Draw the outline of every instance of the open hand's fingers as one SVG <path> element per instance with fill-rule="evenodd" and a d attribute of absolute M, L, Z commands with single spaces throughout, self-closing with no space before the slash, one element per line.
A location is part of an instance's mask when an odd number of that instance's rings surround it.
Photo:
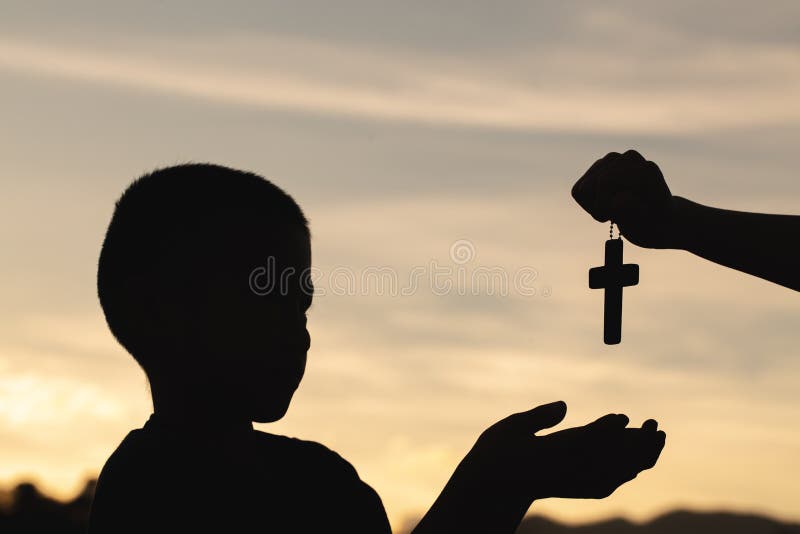
<path fill-rule="evenodd" d="M 538 406 L 531 410 L 514 414 L 500 422 L 521 433 L 531 434 L 554 426 L 561 422 L 564 418 L 568 407 L 564 401 L 557 401 L 555 402 Z"/>
<path fill-rule="evenodd" d="M 638 471 L 649 469 L 655 465 L 665 444 L 666 433 L 651 428 L 656 421 L 650 420 L 647 423 L 648 429 L 643 428 L 639 429 L 634 428 L 626 429 L 621 445 L 619 449 L 620 461 L 628 465 L 629 467 Z"/>
<path fill-rule="evenodd" d="M 646 431 L 650 431 L 655 432 L 658 428 L 658 424 L 656 420 L 652 419 L 648 419 L 643 423 L 642 428 L 642 429 Z"/>
<path fill-rule="evenodd" d="M 629 418 L 624 414 L 607 414 L 586 426 L 601 429 L 611 429 L 616 428 L 621 429 L 626 427 L 629 422 Z"/>

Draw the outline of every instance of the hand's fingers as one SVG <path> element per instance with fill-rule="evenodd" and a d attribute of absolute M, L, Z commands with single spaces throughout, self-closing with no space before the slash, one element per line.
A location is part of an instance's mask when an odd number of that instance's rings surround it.
<path fill-rule="evenodd" d="M 598 221 L 603 222 L 610 220 L 618 222 L 624 219 L 633 220 L 642 215 L 642 209 L 651 209 L 670 195 L 662 174 L 655 164 L 646 160 L 641 154 L 634 150 L 629 150 L 622 154 L 612 153 L 596 163 L 573 188 L 573 195 L 582 207 Z"/>
<path fill-rule="evenodd" d="M 628 193 L 635 198 L 635 207 L 640 208 L 635 215 L 640 216 L 643 210 L 651 210 L 660 207 L 666 199 L 671 198 L 671 192 L 658 165 L 651 161 L 646 160 L 636 151 L 628 150 L 613 170 L 617 178 L 608 178 L 611 182 L 605 189 L 615 189 L 619 193 Z M 612 212 L 612 217 L 621 217 L 618 213 Z"/>
<path fill-rule="evenodd" d="M 640 471 L 652 468 L 656 463 L 665 444 L 666 434 L 662 431 L 653 431 L 633 428 L 626 431 L 625 437 L 621 443 L 618 452 L 620 461 Z"/>
<path fill-rule="evenodd" d="M 635 161 L 639 163 L 645 163 L 647 160 L 637 151 L 633 149 L 628 149 L 623 155 L 630 160 Z"/>
<path fill-rule="evenodd" d="M 656 420 L 652 419 L 648 419 L 643 423 L 642 428 L 643 430 L 648 431 L 656 431 L 658 428 L 658 424 Z"/>
<path fill-rule="evenodd" d="M 595 195 L 595 180 L 588 178 L 600 161 L 599 159 L 573 186 L 571 193 L 573 198 L 587 213 L 592 214 L 593 203 Z"/>
<path fill-rule="evenodd" d="M 528 433 L 534 433 L 555 426 L 563 420 L 566 414 L 567 406 L 563 400 L 543 405 L 542 405 L 525 412 L 514 414 L 506 419 L 509 423 L 523 432 Z"/>
<path fill-rule="evenodd" d="M 595 187 L 594 209 L 597 215 L 618 223 L 624 215 L 621 210 L 638 207 L 642 203 L 644 190 L 647 186 L 646 181 L 643 176 L 646 162 L 638 152 L 628 151 L 612 164 L 605 168 L 603 173 L 598 175 Z"/>
<path fill-rule="evenodd" d="M 612 152 L 604 157 L 596 161 L 574 185 L 571 192 L 573 197 L 579 205 L 593 217 L 600 222 L 606 222 L 596 212 L 596 201 L 598 177 L 606 173 L 607 169 L 622 157 L 620 153 Z"/>
<path fill-rule="evenodd" d="M 580 205 L 586 209 L 585 203 L 593 197 L 593 191 L 589 191 L 592 181 L 590 178 L 603 163 L 606 158 L 601 158 L 594 162 L 589 168 L 575 183 L 571 191 L 572 196 Z"/>
<path fill-rule="evenodd" d="M 629 418 L 624 414 L 607 414 L 586 426 L 609 429 L 613 428 L 617 428 L 621 429 L 626 427 L 629 422 Z"/>
<path fill-rule="evenodd" d="M 643 469 L 649 469 L 655 466 L 665 445 L 666 434 L 662 431 L 657 431 L 653 436 L 651 443 L 652 448 L 651 455 L 644 464 Z"/>

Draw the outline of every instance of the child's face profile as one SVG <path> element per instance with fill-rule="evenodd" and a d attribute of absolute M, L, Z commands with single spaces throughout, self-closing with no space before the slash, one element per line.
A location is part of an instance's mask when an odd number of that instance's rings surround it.
<path fill-rule="evenodd" d="M 208 280 L 208 290 L 204 300 L 203 320 L 196 322 L 197 334 L 194 338 L 202 341 L 201 351 L 209 355 L 209 373 L 216 398 L 225 403 L 227 409 L 256 422 L 271 422 L 282 418 L 304 374 L 310 338 L 306 325 L 306 312 L 312 301 L 309 273 L 311 262 L 310 239 L 302 228 L 293 228 L 277 241 L 273 240 L 260 254 L 248 252 L 232 269 L 223 269 L 214 280 Z"/>

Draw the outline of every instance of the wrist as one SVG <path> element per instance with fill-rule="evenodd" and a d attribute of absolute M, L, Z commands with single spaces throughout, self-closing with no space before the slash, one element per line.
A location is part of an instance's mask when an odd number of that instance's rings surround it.
<path fill-rule="evenodd" d="M 667 229 L 666 233 L 667 237 L 664 248 L 680 250 L 690 250 L 691 246 L 690 240 L 692 228 L 691 220 L 697 204 L 683 197 L 677 196 L 673 196 L 667 221 Z"/>
<path fill-rule="evenodd" d="M 491 532 L 509 534 L 515 532 L 519 524 L 535 499 L 522 496 L 505 485 L 486 484 L 475 480 L 461 480 L 455 473 L 436 501 L 420 523 L 418 534 L 432 532 L 460 532 L 469 534 Z"/>

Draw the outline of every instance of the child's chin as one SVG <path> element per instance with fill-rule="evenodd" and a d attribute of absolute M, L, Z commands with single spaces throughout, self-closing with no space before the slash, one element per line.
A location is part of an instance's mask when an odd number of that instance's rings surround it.
<path fill-rule="evenodd" d="M 257 408 L 252 415 L 253 422 L 260 423 L 268 423 L 277 421 L 284 417 L 288 409 L 291 399 L 291 397 L 283 403 L 275 403 L 268 406 L 262 406 Z"/>
<path fill-rule="evenodd" d="M 285 414 L 287 410 L 283 410 L 281 413 L 277 412 L 266 414 L 258 414 L 253 417 L 253 422 L 258 423 L 268 423 L 275 422 L 281 419 Z"/>

